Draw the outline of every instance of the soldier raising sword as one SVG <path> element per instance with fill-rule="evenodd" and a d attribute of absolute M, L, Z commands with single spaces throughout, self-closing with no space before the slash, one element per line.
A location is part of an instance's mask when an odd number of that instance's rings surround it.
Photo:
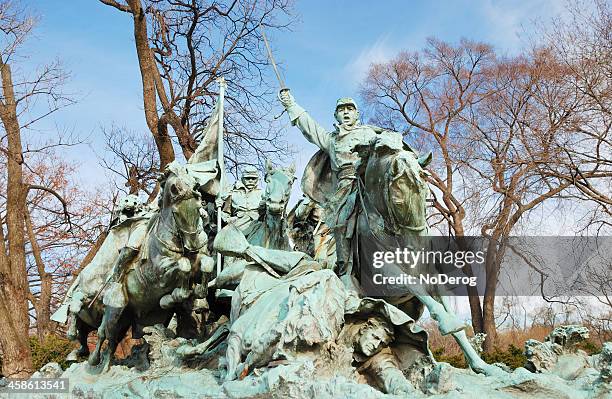
<path fill-rule="evenodd" d="M 333 131 L 329 132 L 318 123 L 297 103 L 281 78 L 262 30 L 269 57 L 280 84 L 279 99 L 289 116 L 291 123 L 299 128 L 306 139 L 320 148 L 319 152 L 311 159 L 303 175 L 302 188 L 306 195 L 318 202 L 324 204 L 325 210 L 324 219 L 326 223 L 334 232 L 337 259 L 335 271 L 342 279 L 348 288 L 354 288 L 353 275 L 354 242 L 359 208 L 359 176 L 363 174 L 367 162 L 366 155 L 361 150 L 384 140 L 384 144 L 393 148 L 402 148 L 403 144 L 402 137 L 398 133 L 386 131 L 380 128 L 360 123 L 357 104 L 352 98 L 346 97 L 337 100 L 334 115 L 337 122 Z"/>

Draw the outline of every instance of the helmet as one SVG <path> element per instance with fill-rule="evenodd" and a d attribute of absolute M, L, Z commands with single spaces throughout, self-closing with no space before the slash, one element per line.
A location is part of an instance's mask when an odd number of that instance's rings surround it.
<path fill-rule="evenodd" d="M 352 98 L 348 97 L 342 97 L 344 98 L 339 98 L 336 103 L 336 109 L 341 106 L 344 105 L 353 105 L 357 110 L 357 105 L 355 101 Z"/>
<path fill-rule="evenodd" d="M 249 165 L 245 167 L 242 172 L 242 178 L 249 177 L 259 177 L 259 175 L 258 170 L 253 166 Z"/>

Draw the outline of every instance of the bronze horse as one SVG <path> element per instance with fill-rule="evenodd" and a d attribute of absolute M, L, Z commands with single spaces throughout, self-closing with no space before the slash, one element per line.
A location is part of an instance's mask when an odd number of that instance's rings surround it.
<path fill-rule="evenodd" d="M 266 160 L 265 188 L 260 206 L 260 218 L 252 224 L 244 234 L 249 244 L 260 246 L 265 248 L 290 251 L 291 249 L 288 232 L 286 210 L 295 176 L 295 169 L 293 165 L 287 168 L 274 168 L 270 162 Z M 213 286 L 219 288 L 233 288 L 239 283 L 246 264 L 244 260 L 232 259 L 217 278 Z"/>
<path fill-rule="evenodd" d="M 250 244 L 272 249 L 291 251 L 287 227 L 286 209 L 291 193 L 292 186 L 295 179 L 295 166 L 293 165 L 287 168 L 274 168 L 270 162 L 266 160 L 266 173 L 265 178 L 266 186 L 262 197 L 259 220 L 253 224 L 245 234 L 247 239 Z"/>
<path fill-rule="evenodd" d="M 140 338 L 142 334 L 142 327 L 154 325 L 158 323 L 168 324 L 173 315 L 177 314 L 178 330 L 190 329 L 191 319 L 188 299 L 193 296 L 193 290 L 195 282 L 202 279 L 201 263 L 209 271 L 211 260 L 206 254 L 207 237 L 204 232 L 200 214 L 201 198 L 196 181 L 188 172 L 183 165 L 173 162 L 167 167 L 161 182 L 162 189 L 159 201 L 159 212 L 150 219 L 144 243 L 139 254 L 125 274 L 122 283 L 117 283 L 104 294 L 104 301 L 99 300 L 91 306 L 80 311 L 78 317 L 79 340 L 86 346 L 87 333 L 98 326 L 98 341 L 95 349 L 89 357 L 89 364 L 93 366 L 99 365 L 101 357 L 100 353 L 103 342 L 109 340 L 102 370 L 111 364 L 117 345 L 131 326 L 133 338 Z"/>
<path fill-rule="evenodd" d="M 399 145 L 382 141 L 371 148 L 361 191 L 363 201 L 358 223 L 358 245 L 365 246 L 380 237 L 394 242 L 399 246 L 420 248 L 427 245 L 428 227 L 426 217 L 426 200 L 430 192 L 426 180 L 427 172 L 423 169 L 431 161 L 431 154 L 423 158 L 418 158 L 414 152 L 403 143 Z M 473 370 L 480 373 L 491 374 L 501 373 L 501 369 L 484 362 L 470 344 L 464 331 L 465 326 L 453 313 L 443 291 L 431 292 L 418 291 L 394 298 L 384 298 L 397 306 L 416 320 L 422 315 L 423 305 L 427 307 L 432 318 L 438 322 L 438 327 L 443 335 L 451 334 L 462 349 L 468 363 Z M 415 273 L 416 269 L 409 269 L 408 273 Z"/>

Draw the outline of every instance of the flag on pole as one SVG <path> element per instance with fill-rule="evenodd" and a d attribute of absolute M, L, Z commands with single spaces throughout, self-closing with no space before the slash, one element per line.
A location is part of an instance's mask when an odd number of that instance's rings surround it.
<path fill-rule="evenodd" d="M 224 78 L 220 77 L 217 81 L 219 84 L 219 97 L 206 126 L 202 134 L 202 139 L 196 150 L 189 160 L 187 166 L 191 173 L 198 179 L 201 186 L 200 191 L 204 192 L 216 197 L 217 211 L 217 232 L 221 230 L 222 216 L 222 199 L 225 193 L 226 175 L 225 177 L 223 142 L 224 96 L 226 85 Z M 221 254 L 217 252 L 217 276 L 221 273 L 222 263 Z"/>
<path fill-rule="evenodd" d="M 187 168 L 195 174 L 199 178 L 202 191 L 216 197 L 220 197 L 223 193 L 226 180 L 223 153 L 223 132 L 224 104 L 224 95 L 226 84 L 224 78 L 219 78 L 219 96 L 206 126 L 198 136 L 202 138 L 194 153 L 188 161 Z M 211 173 L 214 173 L 214 178 L 211 179 Z"/>

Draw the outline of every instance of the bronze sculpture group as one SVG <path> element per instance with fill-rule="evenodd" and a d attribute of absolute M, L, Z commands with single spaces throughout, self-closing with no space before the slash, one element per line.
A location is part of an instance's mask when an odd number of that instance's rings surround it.
<path fill-rule="evenodd" d="M 54 319 L 63 322 L 70 320 L 69 336 L 82 344 L 72 357 L 88 355 L 91 368 L 106 369 L 111 365 L 115 349 L 130 327 L 134 338 L 142 337 L 143 326 L 166 325 L 175 317 L 179 336 L 204 340 L 216 333 L 206 327 L 212 323 L 211 315 L 228 317 L 222 339 L 227 348 L 219 363 L 225 380 L 241 378 L 267 365 L 320 359 L 338 351 L 349 352 L 348 361 L 362 380 L 387 393 L 405 393 L 415 390 L 408 377 L 412 369 L 434 364 L 425 333 L 416 324 L 425 306 L 444 334 L 452 334 L 463 350 L 470 367 L 475 371 L 492 375 L 502 371 L 483 362 L 467 340 L 463 325 L 452 313 L 442 292 L 414 292 L 390 298 L 365 293 L 359 279 L 365 262 L 359 248 L 389 237 L 405 246 L 427 237 L 426 199 L 429 194 L 425 169 L 432 155 L 420 156 L 403 142 L 401 134 L 360 123 L 356 102 L 349 98 L 338 99 L 334 115 L 338 124 L 333 132 L 326 131 L 297 104 L 287 88 L 278 95 L 293 124 L 320 149 L 303 173 L 302 186 L 304 197 L 290 213 L 286 211 L 295 177 L 295 167 L 275 168 L 266 161 L 264 190 L 257 188 L 258 172 L 252 168 L 244 169 L 241 181 L 220 197 L 223 227 L 210 246 L 206 225 L 216 219 L 205 202 L 212 195 L 210 182 L 217 177 L 214 162 L 194 156 L 187 164 L 169 163 L 160 179 L 160 194 L 155 205 L 142 205 L 132 195 L 119 205 L 106 241 L 90 265 L 79 275 Z M 208 316 L 200 327 L 193 314 L 196 302 L 206 300 Z M 95 350 L 89 354 L 86 336 L 95 329 L 99 335 Z M 222 272 L 215 273 L 213 255 L 223 254 Z M 106 356 L 101 356 L 102 343 L 107 340 Z"/>

